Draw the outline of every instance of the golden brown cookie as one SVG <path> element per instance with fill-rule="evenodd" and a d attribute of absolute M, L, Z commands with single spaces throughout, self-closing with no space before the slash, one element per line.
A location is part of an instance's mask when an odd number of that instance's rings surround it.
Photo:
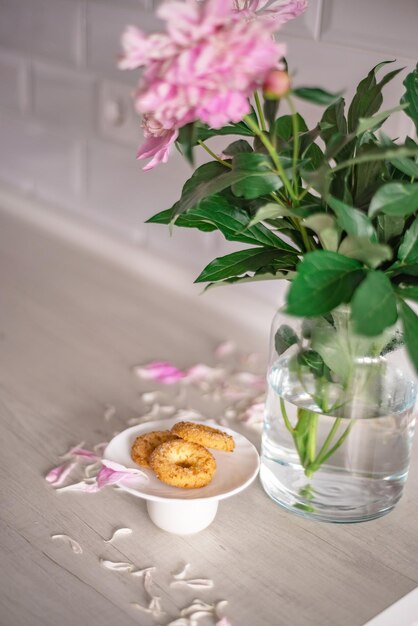
<path fill-rule="evenodd" d="M 150 464 L 159 479 L 163 482 L 172 486 L 190 489 L 203 487 L 210 483 L 216 470 L 216 462 L 213 456 L 207 449 L 200 445 L 195 443 L 190 443 L 178 438 L 174 440 L 165 442 L 156 448 L 152 453 L 150 459 Z"/>
<path fill-rule="evenodd" d="M 206 447 L 229 452 L 233 451 L 235 447 L 235 442 L 232 436 L 218 429 L 202 424 L 187 422 L 178 422 L 172 427 L 171 432 L 177 435 L 186 441 L 196 443 Z"/>
<path fill-rule="evenodd" d="M 150 467 L 149 460 L 151 454 L 156 447 L 167 441 L 178 439 L 178 437 L 170 431 L 152 431 L 136 437 L 131 449 L 131 457 L 135 463 L 143 467 Z"/>

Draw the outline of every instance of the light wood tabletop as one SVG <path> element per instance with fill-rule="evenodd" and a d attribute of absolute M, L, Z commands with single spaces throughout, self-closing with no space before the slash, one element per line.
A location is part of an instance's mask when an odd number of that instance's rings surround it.
<path fill-rule="evenodd" d="M 96 494 L 57 493 L 43 478 L 68 448 L 84 439 L 90 445 L 110 439 L 114 431 L 123 430 L 130 419 L 145 412 L 140 393 L 151 388 L 132 376 L 132 366 L 155 359 L 168 359 L 181 367 L 213 362 L 213 350 L 222 340 L 233 339 L 246 350 L 255 350 L 259 339 L 235 323 L 205 309 L 205 299 L 187 300 L 152 284 L 152 280 L 135 275 L 6 214 L 0 214 L 0 395 L 1 451 L 0 622 L 2 626 L 116 626 L 166 624 L 179 615 L 179 610 L 196 598 L 209 602 L 228 600 L 225 613 L 233 626 L 360 626 L 418 585 L 418 459 L 416 446 L 405 495 L 395 511 L 381 519 L 363 524 L 341 526 L 311 522 L 285 512 L 266 496 L 257 480 L 248 490 L 220 504 L 214 524 L 196 536 L 180 537 L 162 532 L 149 521 L 143 501 L 108 487 Z M 158 619 L 139 611 L 132 603 L 144 603 L 143 581 L 126 573 L 109 571 L 100 565 L 100 558 L 132 563 L 140 568 L 154 566 L 153 583 L 167 613 Z M 190 562 L 190 577 L 213 579 L 213 589 L 193 590 L 171 585 L 172 572 Z M 75 554 L 65 542 L 50 540 L 53 534 L 68 534 L 82 546 L 83 554 Z M 133 533 L 109 544 L 104 542 L 118 526 L 133 528 Z M 108 406 L 115 406 L 115 415 L 107 421 L 102 417 Z M 258 443 L 259 435 L 248 429 L 241 431 Z"/>

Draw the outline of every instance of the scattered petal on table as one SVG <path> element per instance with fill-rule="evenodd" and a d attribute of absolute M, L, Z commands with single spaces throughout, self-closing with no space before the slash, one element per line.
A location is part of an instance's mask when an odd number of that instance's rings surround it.
<path fill-rule="evenodd" d="M 102 461 L 103 466 L 97 475 L 96 479 L 98 488 L 101 489 L 108 485 L 119 483 L 125 479 L 134 477 L 140 477 L 148 481 L 148 478 L 142 470 L 126 467 L 118 463 L 104 459 Z"/>
<path fill-rule="evenodd" d="M 181 585 L 185 585 L 193 589 L 206 589 L 213 588 L 214 584 L 211 579 L 205 579 L 201 578 L 199 579 L 190 579 L 176 580 L 171 582 L 169 586 Z"/>
<path fill-rule="evenodd" d="M 74 456 L 93 460 L 98 458 L 96 453 L 87 449 L 79 447 L 75 447 L 70 450 L 69 449 L 68 455 L 72 457 Z"/>
<path fill-rule="evenodd" d="M 151 600 L 149 604 L 149 609 L 152 613 L 154 617 L 158 617 L 165 613 L 162 608 L 161 603 L 161 598 L 154 596 Z"/>
<path fill-rule="evenodd" d="M 110 539 L 106 540 L 105 541 L 104 539 L 105 543 L 110 543 L 115 539 L 118 537 L 132 534 L 133 530 L 131 528 L 125 527 L 121 527 L 114 530 Z"/>
<path fill-rule="evenodd" d="M 152 567 L 149 567 L 141 569 L 136 569 L 131 572 L 131 575 L 137 577 L 143 577 L 148 571 L 151 572 L 155 571 L 156 568 L 154 566 L 150 566 Z"/>
<path fill-rule="evenodd" d="M 82 554 L 83 552 L 82 548 L 78 542 L 73 539 L 68 535 L 64 534 L 54 534 L 56 535 L 51 535 L 51 539 L 56 540 L 61 540 L 67 543 L 71 548 L 75 554 Z"/>
<path fill-rule="evenodd" d="M 231 341 L 225 341 L 219 345 L 215 350 L 215 356 L 222 359 L 223 358 L 227 357 L 235 353 L 237 349 L 237 347 L 235 343 Z"/>
<path fill-rule="evenodd" d="M 180 615 L 184 617 L 188 617 L 197 612 L 213 613 L 216 607 L 212 604 L 209 604 L 199 599 L 194 599 L 191 605 L 181 610 Z"/>
<path fill-rule="evenodd" d="M 94 451 L 96 452 L 98 456 L 101 456 L 104 450 L 107 446 L 109 442 L 100 442 L 93 447 Z"/>
<path fill-rule="evenodd" d="M 155 361 L 142 366 L 137 366 L 133 368 L 133 372 L 140 378 L 144 380 L 153 380 L 168 385 L 173 384 L 185 377 L 185 373 L 169 362 L 163 361 Z"/>
<path fill-rule="evenodd" d="M 61 486 L 65 481 L 77 464 L 77 461 L 73 461 L 56 467 L 51 470 L 45 477 L 46 481 L 50 483 L 56 487 Z"/>
<path fill-rule="evenodd" d="M 96 476 L 102 465 L 102 464 L 100 460 L 86 466 L 85 466 L 84 470 L 84 474 L 85 478 L 89 479 Z"/>
<path fill-rule="evenodd" d="M 98 491 L 97 483 L 88 483 L 85 481 L 80 482 L 76 483 L 62 487 L 56 489 L 57 492 L 71 491 L 75 492 L 94 493 Z"/>
<path fill-rule="evenodd" d="M 225 617 L 224 616 L 221 620 L 216 623 L 216 626 L 232 626 L 232 623 Z"/>
<path fill-rule="evenodd" d="M 222 617 L 222 614 L 224 610 L 228 603 L 228 601 L 224 600 L 220 600 L 222 601 L 217 602 L 215 609 L 216 614 L 218 617 Z"/>
<path fill-rule="evenodd" d="M 100 559 L 100 562 L 103 567 L 112 571 L 123 572 L 130 572 L 134 569 L 134 565 L 132 563 L 124 562 L 116 562 L 108 560 L 102 559 Z"/>
<path fill-rule="evenodd" d="M 108 405 L 105 410 L 103 416 L 104 420 L 107 421 L 108 421 L 113 418 L 116 414 L 116 410 L 115 406 L 111 405 Z"/>
<path fill-rule="evenodd" d="M 148 607 L 142 605 L 136 602 L 131 602 L 130 605 L 139 610 L 146 613 L 152 613 L 152 610 Z"/>
<path fill-rule="evenodd" d="M 183 617 L 176 619 L 175 620 L 170 622 L 167 626 L 191 626 L 191 623 L 189 619 L 187 618 L 181 618 Z"/>
<path fill-rule="evenodd" d="M 259 426 L 263 423 L 264 415 L 264 411 L 265 407 L 264 402 L 258 402 L 260 403 L 255 403 L 248 407 L 242 415 L 241 420 L 245 423 L 250 426 Z"/>
<path fill-rule="evenodd" d="M 185 564 L 182 568 L 182 569 L 177 572 L 173 572 L 172 575 L 175 580 L 181 580 L 185 579 L 186 575 L 187 572 L 191 565 L 189 564 L 191 563 L 185 563 Z"/>

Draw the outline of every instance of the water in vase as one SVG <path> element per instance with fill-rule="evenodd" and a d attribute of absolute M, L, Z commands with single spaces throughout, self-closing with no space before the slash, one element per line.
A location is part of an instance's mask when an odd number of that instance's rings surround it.
<path fill-rule="evenodd" d="M 365 359 L 357 363 L 349 383 L 343 390 L 329 381 L 322 381 L 319 386 L 316 377 L 300 376 L 300 371 L 292 367 L 292 358 L 282 358 L 275 362 L 268 375 L 268 389 L 262 446 L 261 481 L 267 493 L 281 505 L 303 515 L 325 521 L 344 522 L 362 521 L 380 516 L 392 509 L 401 496 L 407 476 L 415 419 L 416 383 L 405 376 L 400 369 L 390 365 L 382 359 Z"/>

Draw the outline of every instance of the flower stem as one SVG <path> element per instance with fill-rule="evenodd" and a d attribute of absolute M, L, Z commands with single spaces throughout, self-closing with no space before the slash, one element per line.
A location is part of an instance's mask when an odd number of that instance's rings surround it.
<path fill-rule="evenodd" d="M 295 193 L 298 194 L 297 169 L 297 163 L 299 155 L 299 121 L 297 112 L 295 107 L 293 101 L 289 95 L 286 98 L 291 112 L 294 144 L 293 142 L 293 151 L 292 168 L 293 178 Z"/>
<path fill-rule="evenodd" d="M 261 104 L 258 92 L 256 91 L 255 90 L 254 95 L 254 96 L 256 107 L 262 130 L 265 131 L 267 130 L 266 124 Z"/>
<path fill-rule="evenodd" d="M 248 114 L 244 118 L 247 125 L 260 139 L 267 150 L 286 189 L 292 199 L 296 202 L 297 197 L 289 180 L 286 175 L 285 171 L 277 153 L 267 136 L 258 126 Z"/>
<path fill-rule="evenodd" d="M 219 157 L 201 140 L 198 140 L 199 145 L 213 158 L 218 162 L 230 169 L 232 169 L 232 165 Z"/>

